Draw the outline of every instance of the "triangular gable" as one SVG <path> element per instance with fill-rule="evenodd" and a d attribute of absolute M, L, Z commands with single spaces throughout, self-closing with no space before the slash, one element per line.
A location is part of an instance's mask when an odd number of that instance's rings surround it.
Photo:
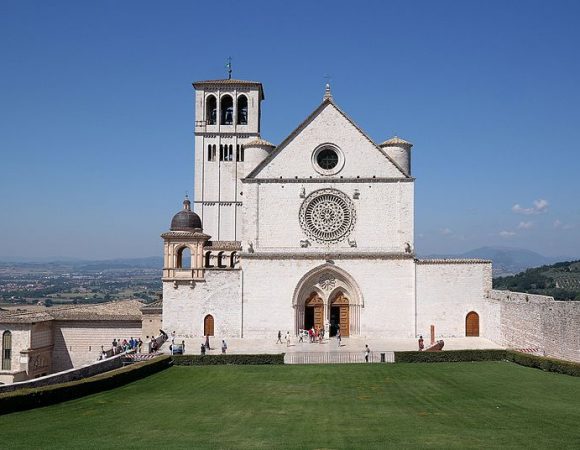
<path fill-rule="evenodd" d="M 394 166 L 400 175 L 405 178 L 411 178 L 402 168 L 379 147 L 370 138 L 351 118 L 336 105 L 332 98 L 326 98 L 278 147 L 255 168 L 248 174 L 247 178 L 258 178 L 258 175 L 298 136 L 324 111 L 326 107 L 332 107 L 357 130 L 363 138 L 371 144 L 374 149 Z"/>

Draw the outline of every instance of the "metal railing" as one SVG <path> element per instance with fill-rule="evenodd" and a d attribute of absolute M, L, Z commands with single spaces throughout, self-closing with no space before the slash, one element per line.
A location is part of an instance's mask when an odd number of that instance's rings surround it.
<path fill-rule="evenodd" d="M 361 363 L 365 363 L 365 356 L 364 352 L 344 352 L 338 351 L 336 352 L 296 352 L 286 353 L 284 360 L 286 364 L 338 364 Z M 394 352 L 390 351 L 372 351 L 369 355 L 369 363 L 394 363 L 395 359 Z"/>

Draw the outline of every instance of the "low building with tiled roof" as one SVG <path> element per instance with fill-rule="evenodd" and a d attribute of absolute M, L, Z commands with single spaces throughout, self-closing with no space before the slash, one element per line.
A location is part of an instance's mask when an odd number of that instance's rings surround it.
<path fill-rule="evenodd" d="M 37 307 L 30 309 L 0 310 L 0 335 L 2 339 L 2 364 L 0 368 L 0 383 L 19 381 L 73 368 L 95 361 L 102 355 L 102 349 L 110 349 L 114 340 L 142 338 L 142 302 L 135 300 L 124 300 L 97 304 L 62 305 L 50 307 Z"/>

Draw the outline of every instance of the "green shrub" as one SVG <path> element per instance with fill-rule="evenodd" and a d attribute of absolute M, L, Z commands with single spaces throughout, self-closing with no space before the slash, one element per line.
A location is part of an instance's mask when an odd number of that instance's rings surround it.
<path fill-rule="evenodd" d="M 168 368 L 171 364 L 171 356 L 161 356 L 148 361 L 134 364 L 122 368 L 83 379 L 70 382 L 37 388 L 31 388 L 0 394 L 0 415 L 9 413 L 48 405 L 70 400 L 106 390 L 113 389 Z"/>
<path fill-rule="evenodd" d="M 482 361 L 497 361 L 506 359 L 506 350 L 454 350 L 452 351 L 431 352 L 419 351 L 413 351 L 395 352 L 395 362 L 413 363 L 426 362 L 459 362 Z"/>
<path fill-rule="evenodd" d="M 219 354 L 217 355 L 176 355 L 172 356 L 174 365 L 192 366 L 193 365 L 277 365 L 284 364 L 284 354 L 259 354 L 255 355 Z"/>
<path fill-rule="evenodd" d="M 528 354 L 514 351 L 506 351 L 506 359 L 517 364 L 529 367 L 536 368 L 546 371 L 575 376 L 580 376 L 580 364 L 573 362 L 538 356 Z"/>

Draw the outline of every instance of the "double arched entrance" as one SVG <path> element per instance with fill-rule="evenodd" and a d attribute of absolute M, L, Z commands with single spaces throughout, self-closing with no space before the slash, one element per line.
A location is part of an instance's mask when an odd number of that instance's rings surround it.
<path fill-rule="evenodd" d="M 314 328 L 315 330 L 324 329 L 327 335 L 335 336 L 339 329 L 342 337 L 360 333 L 360 310 L 363 304 L 358 286 L 348 273 L 332 264 L 327 263 L 312 270 L 302 277 L 294 292 L 293 306 L 295 310 L 295 332 L 299 334 L 303 330 Z"/>

